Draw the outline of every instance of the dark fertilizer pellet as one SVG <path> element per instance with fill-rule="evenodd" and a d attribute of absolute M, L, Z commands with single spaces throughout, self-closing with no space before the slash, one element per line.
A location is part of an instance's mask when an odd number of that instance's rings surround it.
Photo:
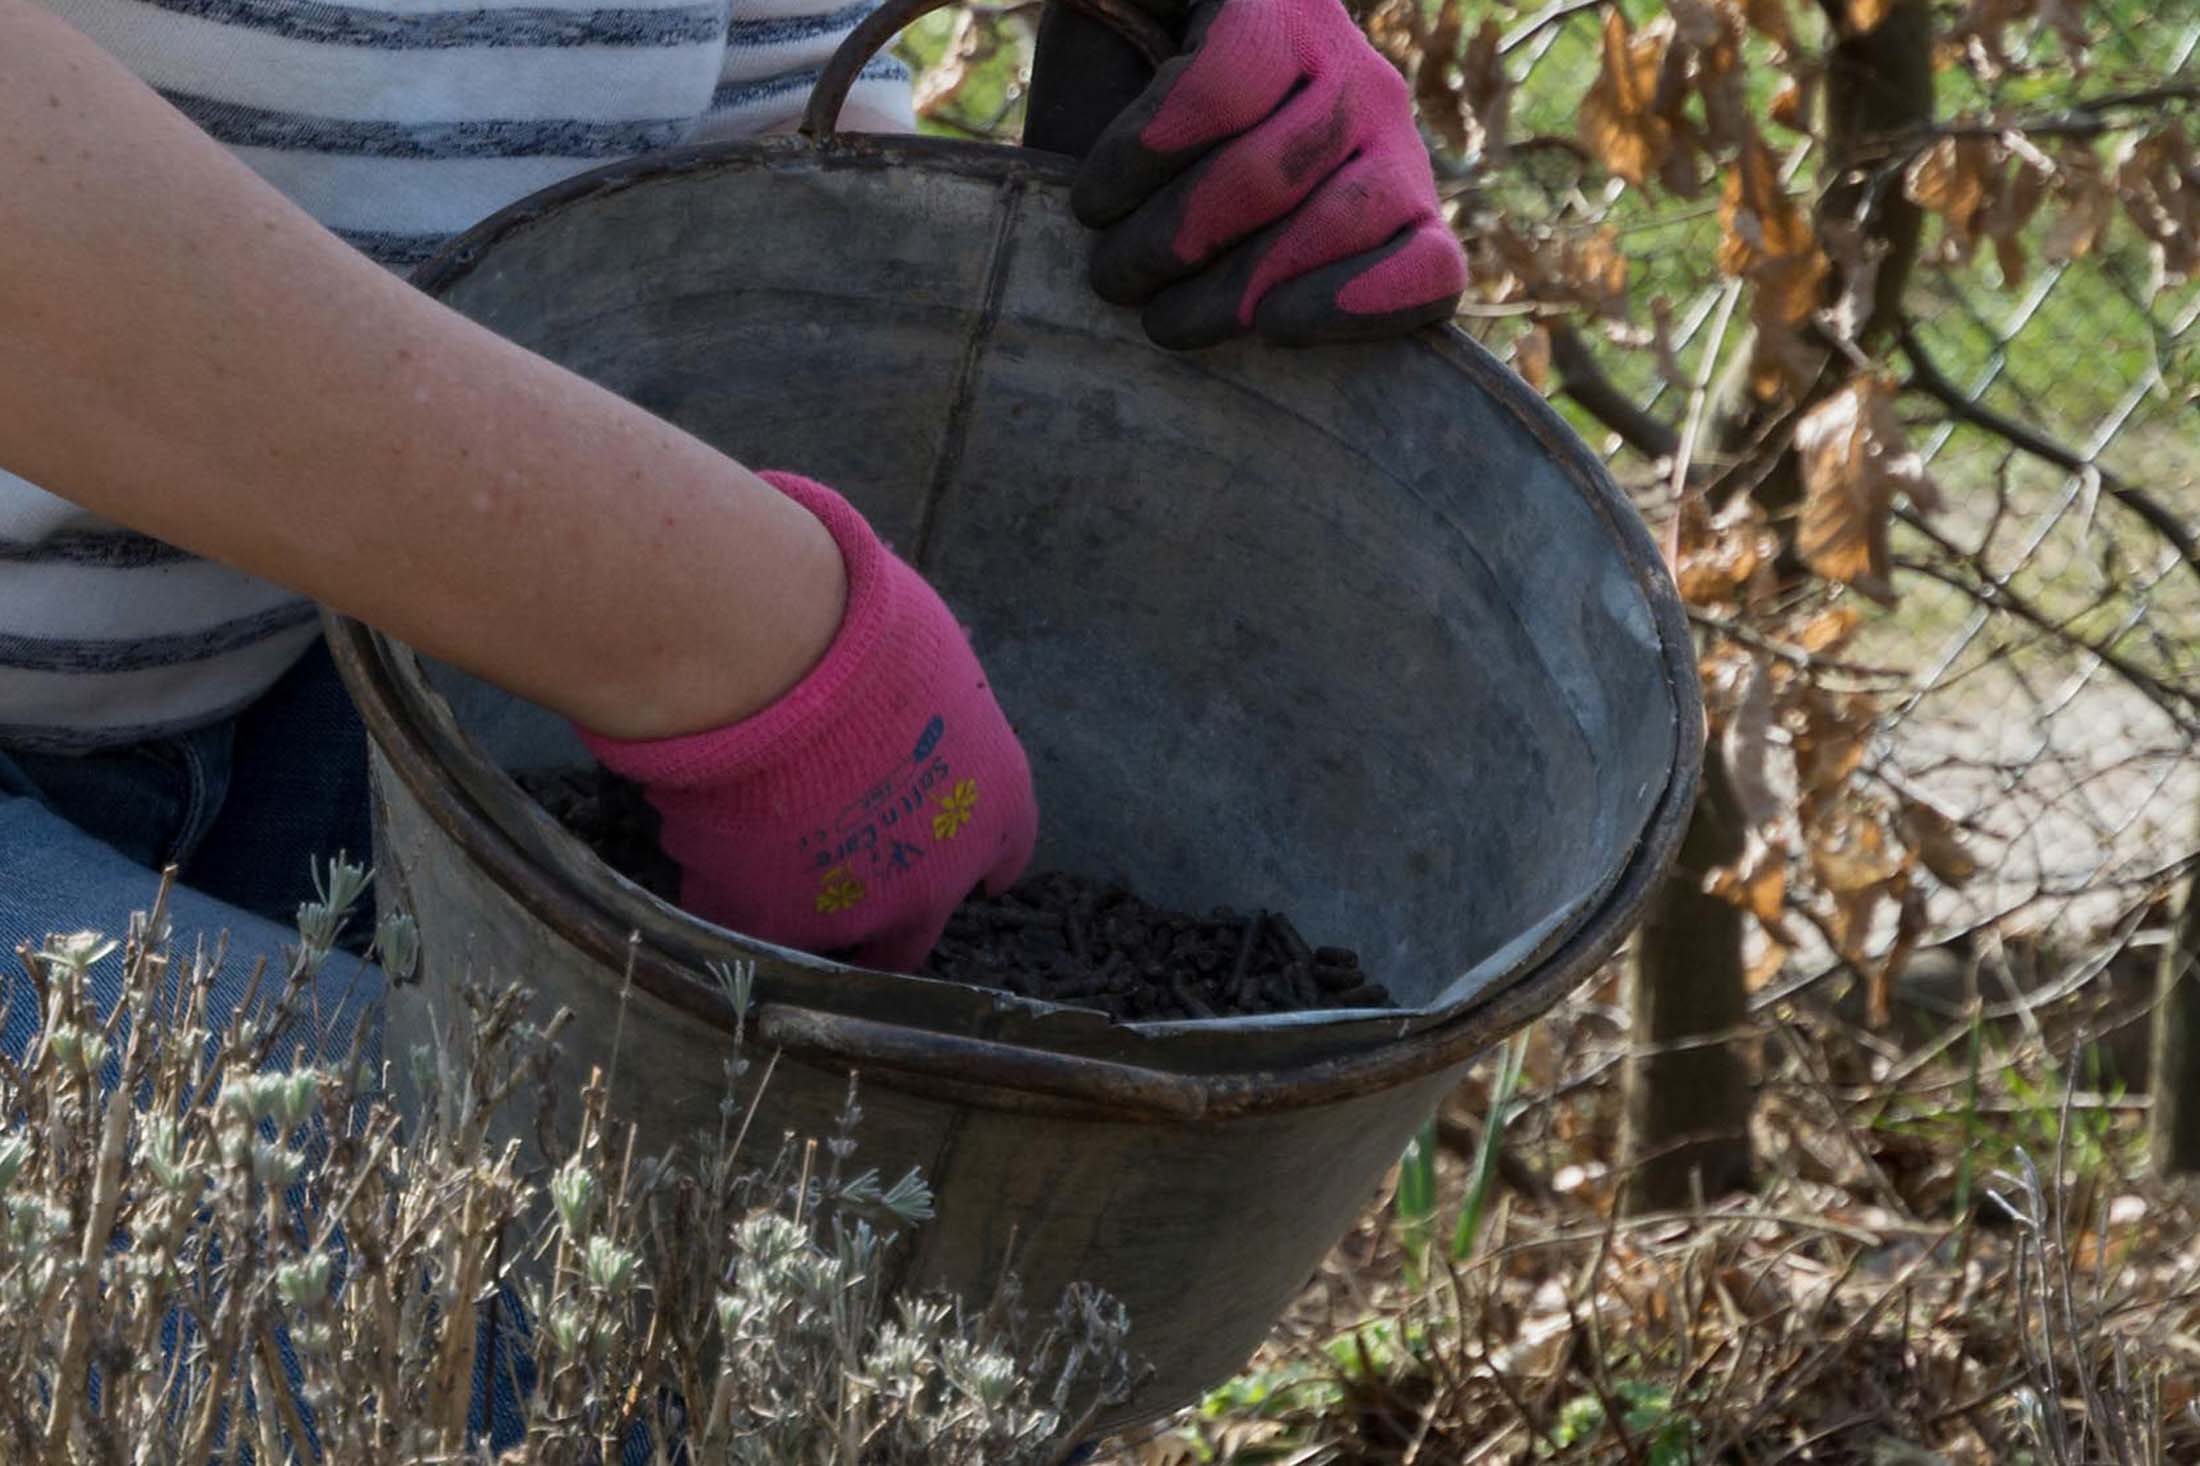
<path fill-rule="evenodd" d="M 1285 916 L 1264 912 L 1245 915 L 1223 908 L 1204 918 L 1152 906 L 1119 885 L 1059 872 L 1030 876 L 998 899 L 975 898 L 955 911 L 925 970 L 928 975 L 1051 1001 L 1101 1008 L 1119 1019 L 1166 1020 L 1237 1016 L 1328 1007 L 1390 1007 L 1389 993 L 1359 969 L 1357 953 L 1337 947 L 1310 948 Z"/>
<path fill-rule="evenodd" d="M 523 791 L 571 833 L 588 845 L 607 865 L 661 899 L 676 904 L 680 885 L 678 866 L 660 850 L 660 819 L 638 786 L 599 767 L 524 772 L 513 776 Z"/>
<path fill-rule="evenodd" d="M 1154 906 L 1119 885 L 1061 872 L 1029 876 L 999 898 L 974 897 L 956 910 L 924 971 L 929 976 L 1053 1002 L 1101 1009 L 1119 1020 L 1159 1021 L 1241 1016 L 1320 1008 L 1391 1007 L 1389 992 L 1360 969 L 1356 952 L 1336 946 L 1311 947 L 1283 914 L 1218 909 L 1205 918 Z M 677 902 L 678 870 L 658 847 L 659 818 L 636 786 L 598 767 L 516 774 L 520 787 L 611 867 L 667 902 Z"/>

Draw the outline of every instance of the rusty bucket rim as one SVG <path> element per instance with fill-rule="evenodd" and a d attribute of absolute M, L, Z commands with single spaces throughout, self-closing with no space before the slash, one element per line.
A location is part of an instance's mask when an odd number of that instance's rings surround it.
<path fill-rule="evenodd" d="M 1548 404 L 1453 324 L 1426 328 L 1410 342 L 1466 373 L 1540 442 L 1602 521 L 1647 602 L 1673 707 L 1674 746 L 1658 802 L 1611 885 L 1563 935 L 1440 1023 L 1285 1067 L 1179 1073 L 904 1025 L 941 1042 L 848 1052 L 842 1031 L 852 1018 L 808 1003 L 760 1005 L 758 1036 L 790 1051 L 880 1072 L 880 1079 L 951 1086 L 970 1103 L 989 1091 L 1044 1094 L 1077 1110 L 1160 1123 L 1293 1110 L 1405 1083 L 1466 1061 L 1543 1014 L 1616 950 L 1663 878 L 1685 830 L 1702 771 L 1703 721 L 1692 634 L 1673 583 L 1647 527 L 1605 470 Z M 678 958 L 656 950 L 581 890 L 529 855 L 438 759 L 489 764 L 465 743 L 452 747 L 427 723 L 391 653 L 403 643 L 331 610 L 324 622 L 340 671 L 379 750 L 413 797 L 464 854 L 529 913 L 587 955 L 617 971 L 632 963 L 635 987 L 731 1034 L 733 1018 L 719 989 Z M 804 163 L 869 172 L 914 161 L 958 175 L 1068 183 L 1076 162 L 1060 155 L 948 139 L 839 133 L 825 140 L 793 136 L 703 144 L 611 164 L 530 195 L 455 237 L 414 273 L 412 282 L 435 297 L 479 266 L 490 246 L 548 216 L 595 198 L 682 173 Z M 721 930 L 657 901 L 675 922 L 723 938 Z M 1008 1064 L 1001 1051 L 1045 1062 Z M 838 1025 L 804 1021 L 816 1014 L 844 1020 Z"/>

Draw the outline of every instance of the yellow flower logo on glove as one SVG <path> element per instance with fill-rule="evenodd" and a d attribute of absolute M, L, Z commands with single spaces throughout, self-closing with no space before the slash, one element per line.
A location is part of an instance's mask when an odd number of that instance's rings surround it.
<path fill-rule="evenodd" d="M 933 816 L 933 832 L 936 840 L 945 841 L 954 838 L 971 819 L 977 802 L 978 788 L 975 779 L 963 779 L 949 792 L 936 801 L 938 807 Z"/>
<path fill-rule="evenodd" d="M 816 898 L 816 909 L 819 913 L 830 914 L 850 909 L 862 901 L 867 893 L 865 887 L 857 881 L 847 865 L 836 865 L 823 872 L 820 878 L 820 888 Z"/>

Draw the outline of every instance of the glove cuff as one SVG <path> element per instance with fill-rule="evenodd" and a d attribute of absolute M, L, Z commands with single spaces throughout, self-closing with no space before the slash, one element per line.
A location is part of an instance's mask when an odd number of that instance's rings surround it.
<path fill-rule="evenodd" d="M 842 556 L 847 580 L 847 595 L 841 623 L 823 656 L 803 678 L 773 703 L 744 719 L 716 729 L 652 740 L 618 740 L 577 729 L 590 752 L 613 772 L 658 791 L 726 785 L 752 774 L 795 762 L 847 732 L 862 740 L 861 729 L 844 729 L 850 699 L 897 623 L 907 573 L 852 505 L 828 487 L 798 475 L 765 470 L 758 476 L 814 515 L 827 528 Z"/>

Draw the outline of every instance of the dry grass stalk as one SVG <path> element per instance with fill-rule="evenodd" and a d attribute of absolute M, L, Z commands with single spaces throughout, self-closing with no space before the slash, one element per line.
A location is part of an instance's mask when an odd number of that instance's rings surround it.
<path fill-rule="evenodd" d="M 757 1091 L 739 1048 L 729 1056 L 724 1121 L 681 1157 L 637 1157 L 601 1075 L 587 1092 L 583 1130 L 544 1177 L 524 1173 L 516 1146 L 491 1144 L 490 1116 L 504 1102 L 547 1085 L 556 1032 L 531 1029 L 518 988 L 469 988 L 463 1024 L 431 1050 L 404 1056 L 439 1102 L 403 1131 L 357 1013 L 315 1011 L 314 992 L 342 989 L 337 941 L 366 873 L 335 862 L 282 972 L 260 971 L 234 1017 L 210 1019 L 223 952 L 176 954 L 161 906 L 135 921 L 124 944 L 81 932 L 21 953 L 45 1024 L 26 1055 L 0 1057 L 0 1104 L 12 1119 L 0 1142 L 0 1459 L 74 1466 L 294 1459 L 334 1463 L 489 1462 L 492 1448 L 475 1427 L 477 1369 L 532 1382 L 501 1460 L 550 1463 L 673 1459 L 668 1441 L 682 1440 L 696 1463 L 1048 1463 L 1061 1461 L 1095 1414 L 1131 1384 L 1123 1310 L 1098 1292 L 1073 1289 L 1033 1335 L 1008 1284 L 982 1315 L 951 1301 L 888 1296 L 879 1263 L 899 1234 L 929 1216 L 930 1194 L 914 1169 L 892 1184 L 856 1164 L 854 1089 L 837 1132 L 757 1173 L 733 1158 Z M 410 922 L 391 915 L 376 932 L 379 960 L 401 973 L 415 961 Z M 506 1328 L 485 1364 L 483 1314 L 525 1301 L 529 1328 Z M 746 1008 L 748 973 L 724 973 L 731 998 Z"/>
<path fill-rule="evenodd" d="M 1942 1466 L 2031 1461 L 2044 1466 L 2141 1466 L 2200 1457 L 2200 1258 L 2190 1197 L 2145 1175 L 2141 1107 L 2087 1069 L 2104 968 L 2096 954 L 2070 960 L 2087 983 L 2038 973 L 2041 1000 L 1997 1023 L 1987 1005 L 1903 1046 L 1849 1025 L 1813 993 L 1755 1015 L 1752 1046 L 1763 1054 L 1758 1146 L 1770 1173 L 1760 1189 L 1653 1216 L 1615 1218 L 1618 1029 L 1609 988 L 1584 994 L 1538 1031 L 1506 1126 L 1489 1221 L 1465 1256 L 1435 1245 L 1416 1289 L 1398 1228 L 1378 1211 L 1351 1237 L 1250 1370 L 1165 1434 L 1121 1453 L 1139 1466 L 1223 1462 L 1334 1466 L 1562 1461 L 1674 1466 L 1684 1462 Z M 1457 1216 L 1498 1081 L 1493 1061 L 1450 1101 L 1440 1124 L 1439 1191 Z"/>

